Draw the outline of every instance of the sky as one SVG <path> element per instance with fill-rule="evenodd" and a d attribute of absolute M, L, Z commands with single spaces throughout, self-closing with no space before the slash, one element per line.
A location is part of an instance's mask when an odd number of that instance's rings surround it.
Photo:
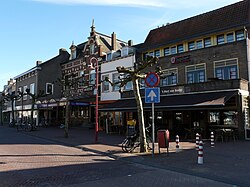
<path fill-rule="evenodd" d="M 69 48 L 73 41 L 76 45 L 86 41 L 89 35 L 93 18 L 97 32 L 108 35 L 115 31 L 118 39 L 125 41 L 132 40 L 134 44 L 143 43 L 146 38 L 149 31 L 167 23 L 171 23 L 210 11 L 240 1 L 238 0 L 2 0 L 0 6 L 0 91 L 2 91 L 8 80 L 26 71 L 35 66 L 37 60 L 46 61 L 58 55 L 59 49 L 63 48 L 69 51 Z"/>

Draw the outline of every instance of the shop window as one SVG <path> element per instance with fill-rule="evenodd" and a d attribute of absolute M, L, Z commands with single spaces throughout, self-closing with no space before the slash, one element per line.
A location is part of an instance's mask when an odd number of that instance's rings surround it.
<path fill-rule="evenodd" d="M 170 48 L 168 47 L 169 48 L 164 48 L 164 56 L 166 56 L 170 55 Z"/>
<path fill-rule="evenodd" d="M 217 38 L 217 43 L 218 45 L 226 43 L 225 42 L 224 34 L 221 35 L 218 35 Z"/>
<path fill-rule="evenodd" d="M 223 119 L 224 125 L 229 125 L 229 126 L 231 125 L 236 126 L 237 124 L 237 112 L 233 111 L 226 111 L 228 112 L 223 112 Z"/>
<path fill-rule="evenodd" d="M 220 117 L 218 116 L 220 116 L 219 113 L 220 112 L 209 112 L 209 121 L 211 125 L 219 125 L 220 123 Z"/>
<path fill-rule="evenodd" d="M 234 34 L 233 33 L 229 33 L 226 35 L 227 41 L 227 43 L 234 42 Z"/>
<path fill-rule="evenodd" d="M 209 38 L 205 38 L 204 41 L 204 47 L 207 48 L 205 47 L 210 47 L 212 44 L 210 36 Z"/>
<path fill-rule="evenodd" d="M 240 31 L 236 31 L 236 39 L 237 41 L 244 40 L 244 30 L 238 30 Z"/>
<path fill-rule="evenodd" d="M 183 44 L 181 44 L 177 46 L 177 53 L 181 53 L 185 51 L 184 50 Z"/>
<path fill-rule="evenodd" d="M 190 51 L 195 50 L 195 42 L 189 42 L 188 45 L 188 50 Z"/>

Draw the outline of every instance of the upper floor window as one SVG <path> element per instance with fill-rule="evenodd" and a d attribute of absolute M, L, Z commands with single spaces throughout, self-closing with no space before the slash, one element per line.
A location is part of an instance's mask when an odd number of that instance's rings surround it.
<path fill-rule="evenodd" d="M 140 88 L 140 89 L 144 89 L 145 87 L 145 79 L 140 79 L 140 86 L 139 84 Z"/>
<path fill-rule="evenodd" d="M 168 48 L 164 48 L 164 56 L 166 56 L 170 55 L 170 51 L 169 46 Z"/>
<path fill-rule="evenodd" d="M 95 85 L 95 83 L 96 75 L 95 70 L 91 70 L 89 73 L 89 84 L 91 85 Z"/>
<path fill-rule="evenodd" d="M 46 83 L 46 94 L 53 94 L 53 84 L 51 83 Z"/>
<path fill-rule="evenodd" d="M 92 42 L 92 44 L 90 44 L 90 54 L 94 54 L 95 50 L 95 46 Z"/>
<path fill-rule="evenodd" d="M 165 77 L 161 79 L 161 86 L 176 85 L 177 83 L 177 69 L 175 68 L 176 69 L 172 69 L 164 70 L 163 73 L 163 77 Z"/>
<path fill-rule="evenodd" d="M 229 59 L 231 60 L 226 60 L 214 62 L 215 70 L 215 77 L 219 79 L 226 80 L 233 79 L 237 79 L 238 77 L 238 70 L 237 59 Z"/>
<path fill-rule="evenodd" d="M 172 46 L 174 47 L 171 47 L 171 54 L 176 54 L 177 50 L 176 52 L 176 46 Z"/>
<path fill-rule="evenodd" d="M 114 83 L 113 90 L 114 91 L 119 91 L 120 87 L 120 84 L 117 83 L 120 81 L 119 78 L 120 74 L 118 73 L 116 73 L 112 75 L 112 82 Z"/>
<path fill-rule="evenodd" d="M 102 80 L 104 80 L 102 83 L 102 92 L 108 92 L 109 90 L 109 82 L 105 81 L 106 77 L 109 78 L 109 75 L 104 75 L 103 77 L 102 75 Z"/>
<path fill-rule="evenodd" d="M 181 44 L 177 46 L 177 53 L 181 53 L 185 51 L 184 50 L 183 44 Z"/>
<path fill-rule="evenodd" d="M 203 48 L 203 41 L 202 40 L 198 40 L 197 42 L 196 40 L 196 48 L 199 49 Z"/>
<path fill-rule="evenodd" d="M 194 42 L 189 42 L 188 45 L 188 50 L 190 51 L 195 49 L 195 42 L 193 41 Z"/>
<path fill-rule="evenodd" d="M 217 38 L 217 43 L 218 45 L 226 43 L 225 42 L 224 34 L 221 35 L 218 35 Z"/>
<path fill-rule="evenodd" d="M 124 88 L 126 90 L 132 90 L 132 81 L 131 81 L 127 82 L 127 83 Z"/>
<path fill-rule="evenodd" d="M 23 88 L 24 92 L 23 90 L 24 95 L 23 96 L 23 100 L 27 100 L 27 91 L 26 91 L 28 87 L 26 86 L 24 86 Z"/>
<path fill-rule="evenodd" d="M 128 47 L 123 47 L 121 50 L 121 54 L 122 58 L 123 56 L 127 56 L 128 54 Z"/>
<path fill-rule="evenodd" d="M 154 53 L 155 58 L 156 57 L 160 57 L 160 50 L 155 50 Z"/>
<path fill-rule="evenodd" d="M 154 52 L 152 52 L 154 51 L 150 52 L 149 51 L 148 56 L 154 57 Z"/>
<path fill-rule="evenodd" d="M 238 30 L 240 31 L 236 31 L 236 39 L 237 41 L 244 40 L 244 30 Z"/>
<path fill-rule="evenodd" d="M 107 61 L 113 60 L 112 59 L 112 53 L 108 53 L 107 56 Z"/>
<path fill-rule="evenodd" d="M 191 83 L 196 83 L 205 82 L 205 64 L 198 64 L 196 65 L 187 66 L 186 69 L 186 79 L 188 84 Z"/>
<path fill-rule="evenodd" d="M 205 38 L 204 41 L 204 47 L 207 48 L 205 47 L 210 47 L 212 44 L 210 36 L 209 38 Z"/>
<path fill-rule="evenodd" d="M 226 35 L 227 43 L 234 42 L 234 34 L 233 33 L 229 33 Z"/>

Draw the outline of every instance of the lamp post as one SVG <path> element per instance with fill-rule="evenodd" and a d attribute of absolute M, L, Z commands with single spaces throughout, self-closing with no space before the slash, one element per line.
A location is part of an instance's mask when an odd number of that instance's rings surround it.
<path fill-rule="evenodd" d="M 99 104 L 98 96 L 99 76 L 99 67 L 97 58 L 93 57 L 90 60 L 90 64 L 89 68 L 91 69 L 95 69 L 96 77 L 95 86 L 96 84 L 96 100 L 95 104 L 96 102 L 95 113 L 95 143 L 97 143 L 98 139 L 98 130 L 99 126 L 98 121 L 98 108 L 99 108 L 98 104 Z"/>

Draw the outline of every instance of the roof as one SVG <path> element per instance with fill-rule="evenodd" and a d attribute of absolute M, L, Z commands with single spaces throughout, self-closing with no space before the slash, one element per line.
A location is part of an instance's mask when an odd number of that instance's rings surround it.
<path fill-rule="evenodd" d="M 202 93 L 188 94 L 176 95 L 166 96 L 162 96 L 160 100 L 160 103 L 155 103 L 155 108 L 158 109 L 163 109 L 170 110 L 175 109 L 196 108 L 194 109 L 201 108 L 206 108 L 204 109 L 213 108 L 220 108 L 224 107 L 227 101 L 232 97 L 237 94 L 237 91 L 224 91 L 222 92 L 212 92 Z M 138 109 L 137 108 L 135 99 L 122 99 L 110 104 L 106 105 L 101 109 L 99 110 L 106 111 L 125 111 L 129 110 L 129 111 Z M 142 98 L 144 110 L 145 109 L 151 109 L 151 104 L 143 102 L 145 101 Z"/>
<path fill-rule="evenodd" d="M 176 22 L 156 29 L 151 30 L 146 38 L 143 47 L 142 45 L 143 50 L 146 50 L 159 47 L 173 43 L 177 43 L 186 39 L 198 37 L 208 34 L 225 30 L 230 29 L 241 26 L 250 26 L 250 0 L 245 0 L 237 3 L 226 6 L 209 12 Z"/>

